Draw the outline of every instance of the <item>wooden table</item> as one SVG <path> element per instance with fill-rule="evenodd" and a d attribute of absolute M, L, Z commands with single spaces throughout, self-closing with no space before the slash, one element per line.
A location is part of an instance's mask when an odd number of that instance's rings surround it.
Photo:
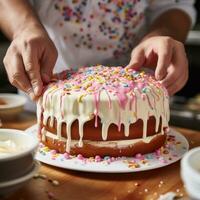
<path fill-rule="evenodd" d="M 34 179 L 7 199 L 11 200 L 46 200 L 50 199 L 65 200 L 127 200 L 149 200 L 157 199 L 162 194 L 171 191 L 175 192 L 186 199 L 187 197 L 183 184 L 180 178 L 180 162 L 176 162 L 176 163 L 166 167 L 145 172 L 121 174 L 107 174 L 89 173 L 66 170 L 42 164 L 39 173 L 46 175 L 47 179 Z M 2 123 L 4 128 L 8 128 L 25 129 L 36 123 L 36 119 L 34 115 L 30 113 L 24 113 L 13 122 Z M 190 148 L 200 146 L 200 132 L 181 128 L 175 128 L 187 138 L 190 144 Z M 59 182 L 59 186 L 54 186 L 47 180 L 48 178 L 60 181 Z M 54 194 L 52 198 L 48 197 L 51 193 Z"/>

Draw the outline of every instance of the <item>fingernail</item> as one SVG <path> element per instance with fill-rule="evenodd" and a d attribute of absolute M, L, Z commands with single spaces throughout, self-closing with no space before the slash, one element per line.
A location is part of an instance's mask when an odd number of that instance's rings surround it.
<path fill-rule="evenodd" d="M 35 99 L 35 96 L 33 92 L 30 92 L 29 95 L 32 101 L 33 100 Z"/>
<path fill-rule="evenodd" d="M 40 94 L 39 95 L 40 89 L 37 85 L 35 88 L 34 86 L 34 92 L 36 96 L 39 96 Z"/>
<path fill-rule="evenodd" d="M 165 82 L 162 80 L 159 81 L 159 82 L 164 85 L 163 83 Z"/>

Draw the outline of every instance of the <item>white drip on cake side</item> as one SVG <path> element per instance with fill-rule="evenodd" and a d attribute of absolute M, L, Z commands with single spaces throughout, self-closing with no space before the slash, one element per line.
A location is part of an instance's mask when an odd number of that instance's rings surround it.
<path fill-rule="evenodd" d="M 71 125 L 77 119 L 79 123 L 79 132 L 80 138 L 78 144 L 81 148 L 83 144 L 84 124 L 89 121 L 94 117 L 99 117 L 102 125 L 102 139 L 106 141 L 109 127 L 112 123 L 117 125 L 120 130 L 122 124 L 124 125 L 125 135 L 127 138 L 129 135 L 129 126 L 140 119 L 143 121 L 143 140 L 147 139 L 147 123 L 150 116 L 155 116 L 155 132 L 159 131 L 160 117 L 162 121 L 161 126 L 161 134 L 163 134 L 163 128 L 168 127 L 169 115 L 169 103 L 168 96 L 166 96 L 164 89 L 158 87 L 154 84 L 150 83 L 145 93 L 143 93 L 136 87 L 131 91 L 126 94 L 127 100 L 124 107 L 120 106 L 118 97 L 112 93 L 104 89 L 100 90 L 98 94 L 87 94 L 81 99 L 83 95 L 82 92 L 72 92 L 69 94 L 65 93 L 61 88 L 55 88 L 51 87 L 46 90 L 42 98 L 38 102 L 37 110 L 38 116 L 38 123 L 40 123 L 41 115 L 43 116 L 43 124 L 46 125 L 49 118 L 50 120 L 50 125 L 53 126 L 53 120 L 56 119 L 57 123 L 57 133 L 56 138 L 59 140 L 63 139 L 61 138 L 62 123 L 66 123 L 67 132 L 66 147 L 66 151 L 70 153 L 71 141 Z M 42 140 L 46 141 L 46 131 L 42 130 Z"/>
<path fill-rule="evenodd" d="M 97 147 L 101 147 L 116 148 L 125 148 L 134 146 L 136 143 L 141 142 L 145 143 L 146 144 L 150 143 L 152 140 L 162 135 L 162 133 L 158 133 L 158 134 L 146 137 L 145 139 L 141 138 L 133 139 L 123 140 L 105 141 L 98 141 L 84 140 L 84 143 L 87 144 Z M 46 129 L 42 129 L 42 133 L 46 135 L 44 136 L 51 138 L 51 139 L 56 140 L 58 139 L 56 135 L 50 132 L 45 130 Z M 79 141 L 77 140 L 71 140 L 71 147 L 75 147 L 79 146 Z M 59 140 L 66 143 L 67 141 L 67 139 L 63 137 Z"/>

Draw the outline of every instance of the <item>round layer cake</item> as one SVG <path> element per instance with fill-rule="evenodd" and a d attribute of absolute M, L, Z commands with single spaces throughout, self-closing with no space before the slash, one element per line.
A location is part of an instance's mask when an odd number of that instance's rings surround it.
<path fill-rule="evenodd" d="M 120 67 L 108 67 L 100 65 L 98 66 L 79 68 L 77 71 L 69 70 L 55 76 L 51 83 L 45 88 L 43 96 L 39 99 L 37 107 L 37 115 L 39 127 L 39 135 L 42 142 L 51 149 L 54 149 L 61 153 L 67 152 L 73 155 L 81 154 L 86 157 L 98 155 L 103 156 L 133 156 L 138 153 L 145 154 L 153 151 L 161 147 L 165 143 L 168 126 L 169 116 L 169 98 L 165 89 L 160 82 L 156 81 L 152 74 L 142 71 L 137 71 Z"/>

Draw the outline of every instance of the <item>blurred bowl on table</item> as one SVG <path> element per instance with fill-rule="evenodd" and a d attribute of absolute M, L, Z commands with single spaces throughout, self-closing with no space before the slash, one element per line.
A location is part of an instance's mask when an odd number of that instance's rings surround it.
<path fill-rule="evenodd" d="M 25 185 L 38 171 L 40 166 L 39 162 L 37 162 L 35 161 L 33 166 L 31 170 L 26 174 L 20 177 L 13 180 L 2 182 L 0 182 L 0 200 L 1 198 L 1 197 L 5 197 L 9 196 L 9 195 Z"/>
<path fill-rule="evenodd" d="M 181 162 L 181 176 L 186 188 L 186 190 L 191 198 L 193 198 L 197 200 L 200 200 L 200 147 L 198 147 L 191 150 L 185 154 Z"/>
<path fill-rule="evenodd" d="M 14 119 L 17 115 L 23 111 L 25 103 L 26 103 L 26 98 L 23 96 L 17 94 L 13 94 L 4 93 L 0 94 L 0 118 L 7 120 L 12 119 Z"/>
<path fill-rule="evenodd" d="M 38 146 L 38 142 L 36 138 L 27 134 L 23 131 L 12 129 L 0 129 L 0 184 L 3 182 L 10 181 L 18 178 L 24 176 L 32 170 L 34 165 L 34 156 L 36 152 Z"/>

